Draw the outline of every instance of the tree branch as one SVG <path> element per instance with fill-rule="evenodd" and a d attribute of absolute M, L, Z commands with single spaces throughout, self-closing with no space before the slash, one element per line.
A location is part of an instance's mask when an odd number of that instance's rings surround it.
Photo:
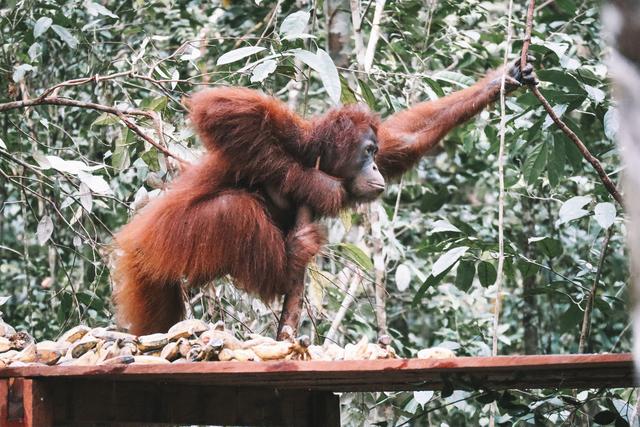
<path fill-rule="evenodd" d="M 601 164 L 597 158 L 593 156 L 586 146 L 574 132 L 560 119 L 546 99 L 535 84 L 529 87 L 541 103 L 553 121 L 563 132 L 577 147 L 585 159 L 590 163 L 597 173 L 606 189 L 620 205 L 624 206 L 622 198 L 615 185 L 609 177 Z M 535 5 L 535 0 L 530 0 L 527 15 L 526 32 L 521 55 L 521 70 L 527 63 L 527 55 L 531 39 L 531 35 Z"/>
<path fill-rule="evenodd" d="M 137 109 L 121 109 L 97 103 L 80 101 L 56 96 L 46 96 L 61 87 L 76 85 L 89 82 L 95 79 L 94 77 L 83 79 L 78 79 L 61 83 L 49 89 L 45 90 L 44 95 L 37 98 L 0 104 L 0 112 L 42 105 L 50 105 L 67 106 L 94 110 L 116 115 L 126 126 L 143 139 L 156 148 L 166 156 L 174 158 L 182 164 L 186 161 L 169 152 L 167 148 L 157 142 L 143 131 L 143 130 L 126 116 L 135 116 L 144 117 L 150 119 L 155 125 L 160 138 L 163 139 L 161 123 L 157 114 Z"/>
<path fill-rule="evenodd" d="M 335 341 L 335 336 L 341 323 L 354 300 L 358 287 L 362 282 L 362 277 L 356 274 L 351 277 L 351 279 L 349 287 L 345 294 L 345 296 L 338 311 L 333 319 L 332 323 L 329 330 L 326 334 L 324 344 Z"/>
<path fill-rule="evenodd" d="M 586 342 L 589 336 L 591 328 L 591 315 L 595 301 L 597 290 L 597 286 L 600 279 L 605 257 L 612 234 L 613 226 L 610 226 L 605 236 L 593 284 L 589 293 L 586 306 L 584 311 L 579 342 L 578 353 L 585 353 Z"/>

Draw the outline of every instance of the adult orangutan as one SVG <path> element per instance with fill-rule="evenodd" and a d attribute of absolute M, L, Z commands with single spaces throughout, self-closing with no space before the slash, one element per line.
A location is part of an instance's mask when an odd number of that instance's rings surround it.
<path fill-rule="evenodd" d="M 493 71 L 473 86 L 437 100 L 421 103 L 382 120 L 363 105 L 341 107 L 309 120 L 301 118 L 280 101 L 250 89 L 225 87 L 205 90 L 194 95 L 189 102 L 191 120 L 207 151 L 200 162 L 187 168 L 163 195 L 149 203 L 115 237 L 121 251 L 114 274 L 116 285 L 114 293 L 120 324 L 129 325 L 131 333 L 142 334 L 165 331 L 184 315 L 183 287 L 198 287 L 227 274 L 233 278 L 236 286 L 267 301 L 286 293 L 303 278 L 305 267 L 322 246 L 324 238 L 318 223 L 295 220 L 300 207 L 306 206 L 313 218 L 336 215 L 341 210 L 352 205 L 373 200 L 383 192 L 385 179 L 397 177 L 410 168 L 454 127 L 473 117 L 499 96 L 501 72 Z M 521 71 L 518 61 L 507 68 L 506 89 L 511 91 L 535 79 L 531 65 Z"/>

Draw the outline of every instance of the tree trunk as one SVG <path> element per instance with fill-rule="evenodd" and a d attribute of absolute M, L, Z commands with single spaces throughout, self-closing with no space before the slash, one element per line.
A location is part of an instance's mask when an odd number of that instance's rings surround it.
<path fill-rule="evenodd" d="M 604 28 L 608 31 L 610 38 L 609 43 L 614 47 L 610 62 L 610 66 L 614 79 L 614 95 L 618 102 L 619 127 L 617 138 L 625 168 L 623 182 L 625 193 L 625 207 L 630 219 L 628 226 L 628 243 L 630 250 L 630 266 L 635 305 L 633 309 L 634 352 L 636 360 L 636 366 L 640 366 L 640 305 L 638 301 L 640 293 L 640 199 L 635 193 L 640 186 L 640 169 L 636 166 L 640 164 L 640 107 L 640 29 L 640 4 L 635 0 L 615 0 L 606 5 L 603 11 Z"/>
<path fill-rule="evenodd" d="M 327 50 L 337 67 L 348 67 L 350 62 L 351 52 L 350 39 L 351 41 L 351 15 L 349 10 L 350 5 L 348 0 L 325 0 L 324 5 L 324 11 L 327 23 Z"/>

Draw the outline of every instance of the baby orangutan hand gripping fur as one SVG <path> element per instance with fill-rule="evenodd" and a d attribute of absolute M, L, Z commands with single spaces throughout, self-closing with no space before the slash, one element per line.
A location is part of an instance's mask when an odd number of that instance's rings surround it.
<path fill-rule="evenodd" d="M 421 103 L 382 121 L 364 106 L 344 106 L 307 121 L 287 108 L 282 102 L 253 90 L 241 88 L 215 88 L 196 93 L 189 102 L 191 120 L 207 151 L 199 163 L 191 166 L 176 179 L 166 193 L 149 203 L 114 238 L 121 252 L 116 263 L 114 296 L 120 323 L 139 335 L 165 331 L 183 317 L 183 287 L 197 287 L 229 274 L 237 287 L 268 301 L 287 293 L 303 276 L 307 264 L 323 245 L 324 236 L 316 223 L 295 220 L 299 207 L 306 206 L 315 218 L 336 215 L 343 209 L 355 204 L 373 200 L 383 192 L 385 179 L 397 177 L 410 168 L 453 128 L 474 116 L 499 96 L 501 72 L 494 71 L 473 86 L 435 101 Z M 534 79 L 531 65 L 521 72 L 518 61 L 507 69 L 506 87 L 510 91 Z"/>

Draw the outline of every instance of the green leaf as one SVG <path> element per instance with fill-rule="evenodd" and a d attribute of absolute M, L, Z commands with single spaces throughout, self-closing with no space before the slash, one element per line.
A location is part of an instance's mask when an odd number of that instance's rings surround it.
<path fill-rule="evenodd" d="M 58 307 L 57 313 L 58 323 L 62 323 L 68 319 L 72 315 L 71 311 L 72 305 L 72 295 L 67 291 L 63 291 L 60 295 L 60 304 Z"/>
<path fill-rule="evenodd" d="M 296 49 L 292 51 L 295 56 L 319 74 L 319 76 L 329 96 L 336 105 L 340 103 L 341 85 L 338 72 L 333 61 L 327 52 L 319 48 L 315 54 L 309 51 L 301 49 Z"/>
<path fill-rule="evenodd" d="M 536 74 L 539 80 L 551 82 L 557 85 L 562 86 L 569 88 L 572 93 L 585 93 L 585 91 L 581 85 L 578 81 L 572 74 L 567 72 L 563 70 L 536 70 Z"/>
<path fill-rule="evenodd" d="M 437 220 L 433 225 L 430 231 L 431 233 L 448 232 L 455 232 L 459 233 L 462 231 L 456 227 L 445 220 Z"/>
<path fill-rule="evenodd" d="M 543 46 L 551 51 L 556 54 L 557 57 L 560 58 L 565 54 L 569 47 L 568 43 L 558 43 L 552 42 L 548 40 L 536 39 L 534 44 Z"/>
<path fill-rule="evenodd" d="M 33 33 L 33 37 L 36 38 L 45 33 L 50 27 L 52 23 L 53 22 L 51 18 L 47 17 L 40 17 L 36 22 L 34 25 Z"/>
<path fill-rule="evenodd" d="M 100 4 L 93 2 L 89 1 L 85 1 L 85 6 L 89 15 L 95 16 L 102 15 L 117 19 L 118 19 L 118 16 L 114 14 L 109 10 L 105 7 Z"/>
<path fill-rule="evenodd" d="M 542 251 L 546 255 L 550 258 L 556 257 L 562 254 L 563 250 L 562 246 L 559 240 L 549 237 L 545 236 L 543 237 L 533 237 L 528 239 L 529 244 L 534 243 L 538 249 Z"/>
<path fill-rule="evenodd" d="M 368 85 L 362 80 L 357 78 L 359 86 L 361 90 L 362 96 L 364 100 L 371 109 L 374 110 L 376 109 L 376 98 L 375 96 Z"/>
<path fill-rule="evenodd" d="M 413 396 L 417 403 L 418 403 L 423 406 L 433 398 L 434 392 L 429 390 L 430 391 L 415 391 L 413 392 Z"/>
<path fill-rule="evenodd" d="M 459 264 L 456 273 L 455 286 L 459 289 L 466 292 L 470 288 L 472 284 L 475 273 L 475 266 L 474 262 L 466 260 L 462 260 Z"/>
<path fill-rule="evenodd" d="M 614 223 L 616 216 L 616 208 L 614 204 L 607 202 L 596 204 L 594 210 L 595 218 L 598 223 L 602 228 L 606 229 L 610 227 Z"/>
<path fill-rule="evenodd" d="M 17 83 L 23 80 L 27 72 L 36 70 L 34 69 L 36 68 L 29 64 L 23 64 L 16 66 L 14 71 L 12 75 L 12 80 Z"/>
<path fill-rule="evenodd" d="M 101 309 L 104 305 L 99 297 L 94 293 L 90 291 L 86 290 L 85 291 L 81 291 L 76 294 L 77 299 L 88 308 L 98 309 L 97 310 Z"/>
<path fill-rule="evenodd" d="M 144 162 L 148 165 L 151 171 L 160 171 L 160 166 L 158 158 L 158 151 L 152 147 L 151 149 L 147 151 L 140 156 Z"/>
<path fill-rule="evenodd" d="M 111 157 L 111 164 L 118 172 L 128 168 L 130 165 L 130 159 L 129 146 L 133 144 L 135 140 L 133 133 L 127 128 L 123 128 L 120 136 L 116 139 L 114 151 Z"/>
<path fill-rule="evenodd" d="M 539 266 L 533 263 L 526 260 L 519 260 L 517 266 L 522 275 L 522 278 L 525 279 L 534 276 L 539 270 Z"/>
<path fill-rule="evenodd" d="M 498 392 L 490 391 L 482 394 L 476 397 L 477 401 L 483 404 L 488 404 L 494 402 L 499 396 Z"/>
<path fill-rule="evenodd" d="M 310 18 L 310 13 L 305 11 L 297 11 L 287 16 L 282 22 L 280 29 L 280 34 L 282 34 L 284 39 L 289 40 L 300 38 L 304 33 L 308 22 Z"/>
<path fill-rule="evenodd" d="M 564 176 L 564 170 L 566 162 L 565 146 L 563 142 L 557 139 L 554 139 L 553 147 L 551 152 L 548 156 L 547 168 L 547 172 L 550 184 L 554 187 L 560 183 L 560 179 Z"/>
<path fill-rule="evenodd" d="M 441 208 L 449 198 L 449 193 L 447 187 L 443 186 L 435 185 L 433 189 L 429 189 L 421 198 L 420 203 L 420 207 L 421 211 L 426 212 L 434 212 Z"/>
<path fill-rule="evenodd" d="M 605 425 L 613 423 L 617 417 L 615 413 L 609 410 L 604 410 L 595 415 L 593 419 L 595 422 L 601 425 Z"/>
<path fill-rule="evenodd" d="M 141 108 L 156 111 L 161 111 L 165 109 L 168 104 L 168 98 L 165 96 L 159 96 L 157 97 L 149 97 L 144 99 L 140 106 Z"/>
<path fill-rule="evenodd" d="M 224 65 L 232 63 L 267 49 L 265 47 L 255 46 L 250 46 L 248 47 L 244 47 L 232 50 L 220 56 L 217 61 L 216 66 Z"/>
<path fill-rule="evenodd" d="M 439 71 L 433 75 L 434 79 L 443 81 L 455 84 L 460 87 L 465 88 L 470 86 L 475 83 L 474 79 L 470 77 L 458 72 L 449 71 L 443 70 L 445 71 Z"/>
<path fill-rule="evenodd" d="M 54 229 L 54 225 L 52 220 L 49 215 L 44 215 L 41 219 L 38 224 L 36 234 L 39 245 L 44 245 L 50 238 L 52 234 Z"/>
<path fill-rule="evenodd" d="M 49 167 L 54 169 L 60 172 L 69 173 L 76 175 L 81 171 L 87 172 L 99 169 L 103 167 L 102 165 L 92 166 L 87 166 L 84 162 L 77 160 L 65 160 L 57 156 L 53 155 L 44 156 Z"/>
<path fill-rule="evenodd" d="M 601 103 L 604 101 L 605 97 L 605 92 L 598 88 L 592 86 L 586 85 L 584 85 L 584 89 L 585 89 L 589 96 L 594 102 L 596 105 Z"/>
<path fill-rule="evenodd" d="M 566 157 L 574 172 L 578 173 L 582 170 L 583 166 L 582 162 L 583 158 L 582 154 L 572 141 L 562 132 L 556 132 L 554 135 L 554 142 L 556 142 L 564 145 L 564 150 Z"/>
<path fill-rule="evenodd" d="M 453 266 L 451 266 L 437 276 L 429 275 L 420 287 L 414 296 L 412 303 L 414 306 L 420 303 L 422 298 L 428 289 L 440 283 L 442 279 L 446 276 Z"/>
<path fill-rule="evenodd" d="M 438 83 L 438 82 L 430 78 L 426 77 L 422 78 L 431 88 L 438 97 L 442 97 L 446 96 L 442 88 Z"/>
<path fill-rule="evenodd" d="M 354 92 L 349 85 L 348 81 L 342 76 L 340 76 L 341 88 L 341 104 L 347 105 L 356 104 L 357 100 L 356 96 Z"/>
<path fill-rule="evenodd" d="M 466 252 L 469 248 L 465 246 L 457 247 L 449 250 L 440 256 L 433 265 L 431 273 L 432 276 L 437 276 L 446 270 L 454 265 Z"/>
<path fill-rule="evenodd" d="M 562 118 L 562 117 L 567 110 L 569 104 L 563 103 L 560 104 L 557 104 L 552 107 L 552 109 L 558 118 Z M 549 127 L 554 123 L 552 118 L 548 115 L 546 115 L 542 127 L 543 130 L 548 128 Z"/>
<path fill-rule="evenodd" d="M 113 192 L 108 183 L 101 176 L 95 175 L 82 171 L 79 171 L 77 175 L 81 182 L 85 183 L 91 190 L 93 192 L 99 194 L 112 194 Z"/>
<path fill-rule="evenodd" d="M 361 249 L 355 245 L 350 243 L 342 243 L 337 246 L 342 249 L 344 253 L 348 258 L 359 266 L 366 271 L 370 271 L 374 269 L 373 264 L 369 256 Z"/>
<path fill-rule="evenodd" d="M 253 69 L 252 74 L 250 80 L 252 83 L 261 82 L 263 81 L 276 70 L 277 66 L 277 62 L 271 59 L 260 63 Z"/>
<path fill-rule="evenodd" d="M 90 125 L 93 126 L 100 126 L 111 125 L 115 124 L 119 122 L 119 118 L 115 115 L 108 113 L 104 113 L 100 115 L 99 115 L 97 119 Z"/>
<path fill-rule="evenodd" d="M 482 286 L 486 287 L 491 285 L 496 282 L 497 276 L 497 272 L 495 268 L 492 263 L 485 261 L 481 261 L 477 267 L 477 271 L 478 277 Z"/>
<path fill-rule="evenodd" d="M 79 195 L 80 203 L 85 210 L 90 213 L 92 211 L 93 203 L 93 197 L 90 189 L 85 183 L 81 182 L 79 188 Z"/>
<path fill-rule="evenodd" d="M 532 149 L 525 161 L 523 167 L 523 175 L 526 182 L 532 186 L 541 175 L 547 163 L 547 155 L 548 151 L 546 142 L 541 142 Z"/>
<path fill-rule="evenodd" d="M 569 15 L 574 16 L 576 12 L 577 6 L 574 1 L 570 0 L 556 0 L 557 5 Z"/>
<path fill-rule="evenodd" d="M 411 282 L 411 276 L 412 278 L 411 269 L 404 263 L 399 265 L 396 269 L 395 276 L 395 280 L 396 286 L 400 292 L 402 292 L 408 289 Z"/>
<path fill-rule="evenodd" d="M 53 24 L 51 28 L 71 49 L 75 49 L 78 45 L 78 41 L 69 31 L 69 30 L 61 26 Z"/>
<path fill-rule="evenodd" d="M 556 226 L 566 223 L 573 220 L 578 219 L 585 216 L 590 213 L 586 210 L 581 208 L 592 200 L 590 196 L 575 196 L 565 201 L 562 205 L 559 211 L 559 219 L 555 223 Z"/>

